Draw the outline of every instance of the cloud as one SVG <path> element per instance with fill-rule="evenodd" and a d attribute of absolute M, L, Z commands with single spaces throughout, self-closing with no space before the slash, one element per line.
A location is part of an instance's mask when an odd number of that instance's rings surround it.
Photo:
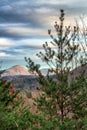
<path fill-rule="evenodd" d="M 20 37 L 21 35 L 21 37 L 25 36 L 23 37 L 36 36 L 34 35 L 39 36 L 47 36 L 45 30 L 39 29 L 35 29 L 24 27 L 16 27 L 18 28 L 14 27 L 12 28 L 8 28 L 8 33 L 11 34 L 16 35 Z"/>
<path fill-rule="evenodd" d="M 47 28 L 50 28 L 57 19 L 58 21 L 59 9 L 63 8 L 64 10 L 65 8 L 65 12 L 70 15 L 75 17 L 76 14 L 81 15 L 79 14 L 84 13 L 87 11 L 87 7 L 85 3 L 86 1 L 84 0 L 83 2 L 82 0 L 78 1 L 72 0 L 74 1 L 66 0 L 49 0 L 51 1 L 43 0 L 31 0 L 33 1 L 27 0 L 28 1 L 22 0 L 17 0 L 13 1 L 9 0 L 1 0 L 0 7 L 1 5 L 0 12 L 0 24 L 1 22 L 0 29 L 0 37 L 18 38 L 24 38 L 31 37 L 29 38 L 42 37 L 47 37 L 46 32 Z M 78 3 L 84 3 L 79 5 Z M 66 22 L 67 24 L 68 22 L 68 18 Z M 69 19 L 70 21 L 70 18 Z M 71 20 L 72 22 L 72 19 Z"/>
<path fill-rule="evenodd" d="M 60 8 L 64 8 L 66 10 L 71 10 L 71 12 L 75 10 L 77 12 L 81 13 L 81 7 L 84 11 L 85 10 L 87 6 L 86 5 L 84 9 L 85 2 L 82 2 L 82 0 L 80 0 L 80 3 L 84 3 L 79 7 L 78 5 L 80 4 L 74 0 L 72 1 L 68 0 L 56 1 L 58 0 L 53 1 L 53 0 L 48 1 L 44 0 L 40 1 L 40 0 L 35 1 L 35 0 L 32 1 L 28 0 L 26 1 L 22 0 L 16 1 L 12 1 L 8 0 L 8 1 L 7 5 L 1 5 L 0 14 L 1 22 L 7 22 L 7 21 L 11 23 L 13 22 L 13 23 L 17 22 L 15 23 L 22 23 L 20 22 L 26 23 L 30 23 L 32 27 L 34 26 L 39 27 L 43 25 L 43 23 L 41 23 L 41 18 L 43 18 L 43 13 L 45 14 L 44 20 L 49 14 L 52 15 L 56 13 L 57 13 Z M 39 15 L 40 17 L 38 20 Z M 75 12 L 74 16 L 76 14 Z M 42 15 L 40 15 L 41 13 Z"/>
<path fill-rule="evenodd" d="M 35 54 L 42 50 L 42 44 L 46 41 L 50 41 L 47 31 L 48 29 L 52 29 L 53 35 L 55 31 L 54 32 L 53 28 L 55 21 L 59 21 L 59 10 L 64 8 L 66 16 L 65 24 L 71 24 L 74 20 L 72 19 L 77 18 L 81 15 L 79 14 L 86 14 L 87 12 L 87 1 L 85 0 L 48 0 L 50 1 L 44 0 L 0 0 L 0 57 L 1 57 L 10 61 L 10 59 L 12 59 L 16 62 L 17 62 L 18 64 L 17 59 L 20 61 L 21 59 L 24 63 L 24 57 L 27 56 L 28 56 L 34 59 L 34 61 L 37 61 Z M 14 63 L 13 61 L 11 64 Z"/>
<path fill-rule="evenodd" d="M 0 52 L 0 57 L 9 57 L 12 56 L 4 52 Z"/>
<path fill-rule="evenodd" d="M 1 35 L 0 33 L 0 37 L 4 37 L 16 39 L 17 38 L 23 38 L 21 39 L 26 38 L 30 38 L 41 37 L 39 38 L 43 37 L 44 37 L 44 38 L 48 36 L 47 31 L 47 29 L 43 28 L 45 29 L 41 28 L 36 29 L 38 28 L 27 27 L 29 26 L 24 24 L 23 25 L 19 24 L 21 25 L 17 25 L 13 24 L 13 27 L 11 24 L 9 27 L 7 23 L 7 27 L 5 24 L 5 26 L 1 26 L 0 31 Z"/>
<path fill-rule="evenodd" d="M 8 47 L 13 46 L 13 41 L 12 41 L 9 39 L 4 38 L 0 38 L 0 47 Z"/>

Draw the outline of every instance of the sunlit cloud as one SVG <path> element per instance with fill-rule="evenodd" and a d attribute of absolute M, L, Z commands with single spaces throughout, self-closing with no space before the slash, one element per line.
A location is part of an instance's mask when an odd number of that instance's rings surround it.
<path fill-rule="evenodd" d="M 12 41 L 9 39 L 4 38 L 0 38 L 0 47 L 8 47 L 13 46 L 13 41 Z"/>
<path fill-rule="evenodd" d="M 0 52 L 0 56 L 3 57 L 9 57 L 12 56 L 3 52 Z"/>

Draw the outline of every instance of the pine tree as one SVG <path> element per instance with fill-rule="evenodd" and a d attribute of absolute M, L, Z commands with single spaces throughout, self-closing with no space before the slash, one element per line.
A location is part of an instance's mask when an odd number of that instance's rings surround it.
<path fill-rule="evenodd" d="M 38 110 L 39 108 L 41 112 L 40 117 L 42 118 L 38 121 L 40 126 L 38 129 L 42 130 L 46 129 L 47 130 L 86 130 L 87 128 L 87 122 L 86 124 L 87 118 L 87 80 L 85 76 L 85 70 L 78 74 L 77 71 L 73 71 L 73 69 L 77 70 L 77 67 L 80 66 L 84 67 L 85 66 L 87 62 L 86 57 L 87 55 L 84 46 L 82 42 L 80 42 L 81 34 L 82 36 L 81 31 L 78 25 L 75 26 L 71 28 L 71 26 L 64 26 L 64 19 L 65 13 L 64 15 L 64 10 L 60 10 L 60 15 L 59 19 L 60 23 L 55 22 L 54 28 L 55 28 L 57 34 L 58 35 L 54 37 L 51 32 L 51 30 L 48 30 L 48 33 L 52 40 L 50 43 L 54 47 L 50 47 L 50 45 L 46 42 L 43 46 L 44 52 L 40 52 L 40 53 L 36 55 L 44 62 L 49 66 L 48 72 L 46 77 L 44 77 L 40 70 L 40 65 L 34 63 L 31 59 L 32 58 L 25 58 L 28 64 L 27 67 L 32 71 L 36 71 L 38 74 L 39 79 L 38 77 L 39 82 L 42 86 L 41 91 L 43 91 L 44 92 L 40 98 L 41 99 L 37 100 L 38 106 Z M 51 72 L 54 75 L 50 75 Z M 82 51 L 83 48 L 83 53 Z"/>
<path fill-rule="evenodd" d="M 32 118 L 32 114 L 30 113 L 29 108 L 27 105 L 25 108 L 23 98 L 21 96 L 20 92 L 16 91 L 15 90 L 14 86 L 10 83 L 12 82 L 9 82 L 2 77 L 0 75 L 0 130 L 23 130 L 27 129 L 31 130 L 32 128 L 31 122 L 33 122 Z"/>
<path fill-rule="evenodd" d="M 0 74 L 0 129 L 3 130 L 1 129 L 5 129 L 9 128 L 10 129 L 8 125 L 9 124 L 10 125 L 9 119 L 10 117 L 11 112 L 12 114 L 13 108 L 12 110 L 13 102 L 14 98 L 16 97 L 16 93 L 14 93 L 13 89 L 11 89 L 10 83 L 6 81 L 6 80 L 1 77 L 1 72 Z"/>

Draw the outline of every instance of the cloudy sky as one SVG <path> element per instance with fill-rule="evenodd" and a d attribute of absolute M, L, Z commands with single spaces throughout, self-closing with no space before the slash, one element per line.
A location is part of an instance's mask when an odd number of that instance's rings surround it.
<path fill-rule="evenodd" d="M 82 15 L 83 16 L 86 18 L 87 8 L 87 0 L 0 0 L 0 66 L 5 69 L 12 66 L 17 64 L 26 65 L 26 63 L 24 59 L 25 55 L 27 57 L 31 57 L 35 62 L 40 63 L 39 59 L 34 55 L 40 51 L 42 51 L 42 44 L 46 41 L 50 41 L 47 31 L 48 29 L 53 28 L 55 21 L 58 21 L 59 11 L 60 9 L 64 9 L 66 14 L 66 19 L 68 20 L 64 21 L 68 24 L 71 24 L 71 20 L 72 21 L 76 19 Z M 46 66 L 43 64 L 42 62 L 42 66 Z"/>

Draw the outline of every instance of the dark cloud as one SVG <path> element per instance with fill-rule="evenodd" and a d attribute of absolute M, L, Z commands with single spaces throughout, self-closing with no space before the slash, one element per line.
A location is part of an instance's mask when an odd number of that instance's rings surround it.
<path fill-rule="evenodd" d="M 6 53 L 7 54 L 16 56 L 17 55 L 21 54 L 22 56 L 23 52 L 22 53 L 18 52 L 15 52 L 13 48 L 13 50 L 11 49 L 12 50 L 8 49 L 10 50 L 0 50 L 0 52 Z"/>
<path fill-rule="evenodd" d="M 21 49 L 25 50 L 27 49 L 36 50 L 34 49 L 38 50 L 36 49 L 42 49 L 44 47 L 37 45 L 22 45 L 20 46 L 16 46 L 15 49 Z"/>
<path fill-rule="evenodd" d="M 40 29 L 47 28 L 47 24 L 48 26 L 46 19 L 50 18 L 48 17 L 50 16 L 54 17 L 55 15 L 57 18 L 59 11 L 59 9 L 63 8 L 63 9 L 71 15 L 72 14 L 73 16 L 78 15 L 79 15 L 86 12 L 87 10 L 87 6 L 84 7 L 85 3 L 85 1 L 84 0 L 83 5 L 79 6 L 78 1 L 77 2 L 74 0 L 72 1 L 66 0 L 66 2 L 62 1 L 62 3 L 58 1 L 55 0 L 55 3 L 53 4 L 52 0 L 50 2 L 46 2 L 46 0 L 41 0 L 43 1 L 37 0 L 26 0 L 28 1 L 22 0 L 14 0 L 16 1 L 8 0 L 1 0 L 0 3 L 0 21 L 1 25 L 3 22 L 5 26 L 6 24 L 10 23 L 9 24 L 15 23 L 18 24 L 26 24 L 21 27 L 32 28 L 34 32 L 35 27 L 37 30 Z M 5 27 L 1 28 L 0 29 L 0 37 L 18 38 L 25 38 L 29 37 L 30 38 L 41 37 L 41 33 L 40 35 L 35 34 L 31 35 L 30 34 L 26 35 L 20 34 L 22 33 L 9 32 L 9 28 Z M 79 3 L 81 2 L 82 4 L 82 0 L 80 0 Z M 47 13 L 46 10 L 49 10 Z M 50 22 L 49 20 L 48 22 Z"/>
<path fill-rule="evenodd" d="M 33 14 L 33 12 L 29 14 L 26 14 L 22 12 L 19 14 L 13 10 L 14 11 L 8 12 L 6 12 L 0 11 L 0 23 L 25 23 L 29 25 L 27 26 L 31 26 L 33 28 L 38 28 L 43 27 L 43 24 L 41 23 L 40 22 L 37 18 L 35 14 Z"/>
<path fill-rule="evenodd" d="M 24 0 L 20 1 L 21 0 L 17 1 L 14 1 L 16 2 L 12 1 L 8 0 L 8 1 L 7 5 L 2 6 L 2 5 L 1 3 L 0 16 L 0 22 L 3 23 L 1 22 L 10 23 L 29 23 L 31 27 L 32 27 L 36 28 L 34 27 L 40 28 L 38 27 L 43 27 L 44 23 L 40 20 L 43 18 L 43 12 L 41 16 L 41 13 L 39 11 L 37 12 L 38 9 L 44 9 L 42 8 L 50 9 L 50 12 L 48 13 L 44 11 L 45 16 L 44 19 L 49 15 L 55 15 L 56 12 L 58 12 L 58 10 L 62 8 L 66 10 L 73 7 L 73 6 L 70 5 L 66 3 L 67 4 L 50 4 L 50 1 L 49 4 L 41 4 L 41 2 L 38 2 L 38 5 L 37 2 L 33 1 L 33 2 L 29 0 L 25 2 Z"/>

